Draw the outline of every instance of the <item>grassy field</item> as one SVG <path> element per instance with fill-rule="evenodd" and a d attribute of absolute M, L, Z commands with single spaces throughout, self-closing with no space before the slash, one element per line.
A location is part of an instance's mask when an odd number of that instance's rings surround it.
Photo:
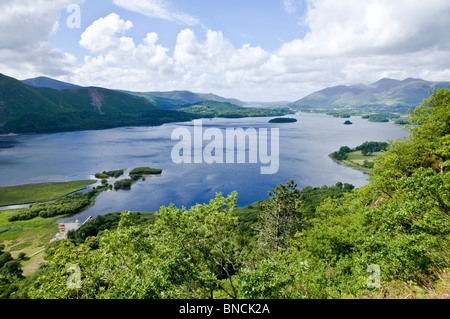
<path fill-rule="evenodd" d="M 9 210 L 5 211 L 0 211 L 0 243 L 5 244 L 5 250 L 11 253 L 15 259 L 19 253 L 24 252 L 28 256 L 44 248 L 59 230 L 57 220 L 61 217 L 47 218 L 42 218 L 38 217 L 31 220 L 10 222 L 8 220 L 9 216 L 17 212 L 15 210 Z M 43 262 L 43 252 L 23 262 L 24 275 L 31 273 Z"/>
<path fill-rule="evenodd" d="M 22 252 L 26 254 L 26 257 L 39 251 L 46 246 L 59 230 L 57 220 L 62 216 L 57 216 L 50 218 L 44 218 L 38 217 L 28 220 L 9 222 L 8 218 L 12 215 L 16 214 L 19 210 L 6 210 L 0 212 L 0 243 L 5 244 L 5 250 L 11 253 L 15 259 Z M 96 182 L 96 180 L 84 180 L 71 182 L 35 184 L 0 188 L 0 206 L 18 205 L 28 203 L 43 202 L 55 200 L 69 194 L 86 188 L 87 186 Z M 22 263 L 24 275 L 30 274 L 44 262 L 44 251 L 34 256 L 23 261 Z"/>
<path fill-rule="evenodd" d="M 0 206 L 4 206 L 26 204 L 30 203 L 51 201 L 79 190 L 85 189 L 87 186 L 96 182 L 96 180 L 83 180 L 79 181 L 56 183 L 50 183 L 34 184 L 6 187 L 0 187 Z"/>
<path fill-rule="evenodd" d="M 362 155 L 361 151 L 353 151 L 355 152 L 348 153 L 348 159 L 346 160 L 338 161 L 341 163 L 347 166 L 368 172 L 369 170 L 368 168 L 363 166 L 365 161 L 368 161 L 369 163 L 373 163 L 373 159 L 377 156 L 383 153 L 384 152 L 377 152 L 370 155 Z"/>

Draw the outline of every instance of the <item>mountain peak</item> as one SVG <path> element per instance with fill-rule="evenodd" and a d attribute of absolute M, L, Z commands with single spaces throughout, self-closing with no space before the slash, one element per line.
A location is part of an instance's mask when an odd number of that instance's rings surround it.
<path fill-rule="evenodd" d="M 407 83 L 419 81 L 423 82 L 427 82 L 419 78 L 408 78 L 404 80 L 403 79 L 402 83 Z"/>
<path fill-rule="evenodd" d="M 376 86 L 377 86 L 377 85 L 389 83 L 399 83 L 402 81 L 398 80 L 397 80 L 389 78 L 383 78 L 371 84 Z"/>
<path fill-rule="evenodd" d="M 49 88 L 58 90 L 71 89 L 79 89 L 83 87 L 69 83 L 65 82 L 42 76 L 34 78 L 23 80 L 21 82 L 27 85 L 32 87 L 45 88 Z"/>

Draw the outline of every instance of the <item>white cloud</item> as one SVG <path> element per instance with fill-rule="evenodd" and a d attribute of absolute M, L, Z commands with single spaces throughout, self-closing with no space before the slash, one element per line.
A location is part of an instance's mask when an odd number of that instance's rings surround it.
<path fill-rule="evenodd" d="M 234 49 L 232 44 L 224 38 L 222 32 L 207 30 L 206 39 L 204 43 L 199 43 L 194 33 L 191 29 L 186 29 L 181 31 L 178 35 L 174 53 L 174 57 L 177 62 L 184 67 L 200 71 L 214 73 L 220 73 L 225 71 L 230 54 Z"/>
<path fill-rule="evenodd" d="M 264 75 L 272 87 L 295 87 L 309 86 L 310 80 L 317 84 L 317 89 L 334 84 L 369 83 L 383 77 L 389 76 L 400 79 L 408 77 L 420 77 L 431 80 L 449 80 L 450 66 L 450 35 L 447 31 L 450 27 L 450 2 L 443 0 L 432 0 L 428 2 L 400 0 L 395 1 L 381 0 L 365 1 L 353 0 L 343 1 L 321 0 L 310 1 L 303 22 L 310 31 L 301 39 L 296 39 L 283 44 L 257 72 L 247 73 L 245 79 L 254 76 L 264 83 Z M 305 90 L 295 89 L 300 96 L 309 93 Z"/>
<path fill-rule="evenodd" d="M 115 80 L 133 90 L 145 82 L 147 90 L 161 90 L 184 89 L 215 93 L 249 100 L 295 100 L 323 87 L 340 84 L 367 83 L 373 82 L 383 77 L 404 78 L 413 76 L 434 80 L 450 79 L 449 35 L 443 31 L 450 27 L 450 19 L 445 19 L 449 14 L 450 6 L 446 1 L 433 0 L 425 5 L 404 0 L 394 2 L 385 0 L 369 0 L 364 2 L 353 0 L 342 2 L 327 0 L 309 0 L 304 20 L 310 31 L 301 39 L 295 39 L 282 45 L 275 51 L 269 52 L 258 46 L 244 45 L 236 48 L 220 31 L 206 30 L 205 39 L 200 41 L 192 28 L 187 28 L 179 32 L 173 54 L 169 55 L 170 50 L 158 44 L 158 34 L 151 33 L 138 45 L 124 35 L 132 26 L 131 21 L 124 21 L 114 14 L 94 22 L 85 32 L 80 43 L 98 57 L 89 58 L 79 73 L 89 72 L 100 84 L 112 82 L 111 78 L 119 79 L 118 74 L 127 80 Z M 94 67 L 98 67 L 98 72 L 94 73 Z"/>
<path fill-rule="evenodd" d="M 152 18 L 157 18 L 175 22 L 182 25 L 193 26 L 198 24 L 199 22 L 198 18 L 188 14 L 178 11 L 170 1 L 166 0 L 113 0 L 114 4 L 128 10 L 142 14 Z"/>
<path fill-rule="evenodd" d="M 0 3 L 0 72 L 21 78 L 40 75 L 60 75 L 62 79 L 84 85 L 95 85 L 113 88 L 145 91 L 183 89 L 212 93 L 248 100 L 294 100 L 323 87 L 339 84 L 370 83 L 384 77 L 402 79 L 408 77 L 419 77 L 431 80 L 450 80 L 450 3 L 446 0 L 430 0 L 426 2 L 403 0 L 349 0 L 343 1 L 321 0 L 307 0 L 302 22 L 308 31 L 303 37 L 285 43 L 270 53 L 260 46 L 247 44 L 237 47 L 219 30 L 206 30 L 204 35 L 195 33 L 193 28 L 185 28 L 179 32 L 173 50 L 159 44 L 159 34 L 149 31 L 143 39 L 132 38 L 128 35 L 135 26 L 132 22 L 112 13 L 95 21 L 82 32 L 79 44 L 90 52 L 76 67 L 76 58 L 51 46 L 47 36 L 57 29 L 58 13 L 74 0 L 25 0 Z M 153 17 L 175 22 L 185 26 L 198 25 L 198 19 L 178 11 L 167 1 L 113 0 L 118 6 Z M 298 12 L 303 2 L 299 0 L 282 1 L 285 11 Z"/>
<path fill-rule="evenodd" d="M 282 3 L 283 9 L 288 13 L 295 13 L 297 10 L 297 0 L 283 0 Z"/>
<path fill-rule="evenodd" d="M 136 45 L 132 38 L 124 36 L 125 32 L 129 30 L 133 27 L 133 22 L 121 19 L 116 13 L 112 13 L 107 16 L 94 21 L 82 34 L 79 44 L 94 54 L 99 54 L 103 56 L 106 63 L 111 63 L 125 67 L 132 67 L 153 72 L 169 72 L 172 64 L 172 59 L 167 56 L 168 49 L 157 44 L 158 36 L 156 33 L 149 33 L 140 45 Z"/>
<path fill-rule="evenodd" d="M 80 3 L 80 0 L 56 0 L 52 1 L 40 0 L 22 0 L 20 1 L 0 1 L 0 72 L 20 78 L 20 79 L 43 74 L 52 75 L 59 75 L 68 73 L 76 63 L 76 58 L 72 55 L 52 47 L 48 40 L 48 36 L 56 31 L 58 27 L 59 12 L 70 4 L 75 3 Z"/>
<path fill-rule="evenodd" d="M 442 0 L 433 0 L 426 2 L 375 0 L 362 1 L 356 0 L 341 1 L 323 0 L 310 0 L 303 21 L 308 27 L 309 31 L 302 39 L 295 39 L 282 45 L 279 49 L 271 53 L 265 51 L 261 48 L 248 45 L 236 49 L 219 31 L 207 31 L 206 40 L 200 43 L 191 29 L 183 30 L 178 36 L 174 57 L 177 63 L 186 68 L 193 74 L 215 74 L 215 83 L 219 82 L 224 87 L 230 88 L 230 92 L 255 92 L 255 97 L 259 96 L 258 86 L 269 98 L 269 92 L 273 92 L 272 99 L 295 99 L 326 86 L 339 84 L 368 83 L 387 76 L 401 79 L 412 76 L 435 80 L 450 80 L 450 54 L 449 50 L 450 36 L 447 31 L 450 26 L 450 2 Z M 294 9 L 296 2 L 284 1 L 285 9 Z"/>
<path fill-rule="evenodd" d="M 155 32 L 148 33 L 141 43 L 136 44 L 132 37 L 126 37 L 126 32 L 133 28 L 133 22 L 121 19 L 115 12 L 95 21 L 81 34 L 79 44 L 92 54 L 85 57 L 83 65 L 75 70 L 73 81 L 82 85 L 92 85 L 120 89 L 135 89 L 140 88 L 145 90 L 158 83 L 165 83 L 171 79 L 167 77 L 175 72 L 175 67 L 172 58 L 168 56 L 168 49 L 158 44 L 159 37 Z"/>
<path fill-rule="evenodd" d="M 345 1 L 318 0 L 310 2 L 304 22 L 309 26 L 310 31 L 302 41 L 304 50 L 319 50 L 329 55 L 355 53 L 361 54 L 400 53 L 422 49 L 438 43 L 447 43 L 450 38 L 448 33 L 442 32 L 448 28 L 450 13 L 450 2 L 443 0 L 418 1 L 400 0 L 393 1 L 385 0 L 372 0 L 368 1 L 350 0 Z"/>
<path fill-rule="evenodd" d="M 103 54 L 117 50 L 128 50 L 132 47 L 133 39 L 125 37 L 117 37 L 116 34 L 122 34 L 133 27 L 133 23 L 130 21 L 123 21 L 116 13 L 112 13 L 107 16 L 99 19 L 94 22 L 82 33 L 79 44 L 93 53 L 99 53 Z"/>

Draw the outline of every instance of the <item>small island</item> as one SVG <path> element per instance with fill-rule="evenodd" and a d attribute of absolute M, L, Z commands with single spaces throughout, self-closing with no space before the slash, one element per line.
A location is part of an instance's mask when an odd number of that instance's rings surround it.
<path fill-rule="evenodd" d="M 95 178 L 101 179 L 116 178 L 120 177 L 124 173 L 126 169 L 120 169 L 122 170 L 104 171 L 101 173 L 99 173 L 95 174 Z"/>
<path fill-rule="evenodd" d="M 297 119 L 293 118 L 275 118 L 270 120 L 269 119 L 269 123 L 293 123 L 297 122 Z"/>
<path fill-rule="evenodd" d="M 133 169 L 129 174 L 129 175 L 133 180 L 137 180 L 145 176 L 154 175 L 160 175 L 162 172 L 162 170 L 148 167 L 140 167 Z"/>
<path fill-rule="evenodd" d="M 115 190 L 124 189 L 131 189 L 131 187 L 134 183 L 140 179 L 141 179 L 145 180 L 145 176 L 158 175 L 162 173 L 161 169 L 152 168 L 148 167 L 140 167 L 133 169 L 129 174 L 130 178 L 117 181 L 114 184 L 114 188 Z"/>
<path fill-rule="evenodd" d="M 350 125 L 354 124 L 350 121 L 348 120 L 343 123 L 345 125 Z"/>

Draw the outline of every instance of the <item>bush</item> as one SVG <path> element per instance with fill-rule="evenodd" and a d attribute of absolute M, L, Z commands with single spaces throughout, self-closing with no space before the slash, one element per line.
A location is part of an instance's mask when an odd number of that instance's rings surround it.
<path fill-rule="evenodd" d="M 71 215 L 76 214 L 90 206 L 93 198 L 99 194 L 103 190 L 108 187 L 99 187 L 98 189 L 89 191 L 84 193 L 77 193 L 60 199 L 54 202 L 35 204 L 26 209 L 23 209 L 17 213 L 9 217 L 7 221 L 29 220 L 37 217 L 48 218 L 60 215 Z"/>
<path fill-rule="evenodd" d="M 122 179 L 124 180 L 120 180 L 114 183 L 114 188 L 115 190 L 122 189 L 130 189 L 135 180 L 131 179 Z"/>

